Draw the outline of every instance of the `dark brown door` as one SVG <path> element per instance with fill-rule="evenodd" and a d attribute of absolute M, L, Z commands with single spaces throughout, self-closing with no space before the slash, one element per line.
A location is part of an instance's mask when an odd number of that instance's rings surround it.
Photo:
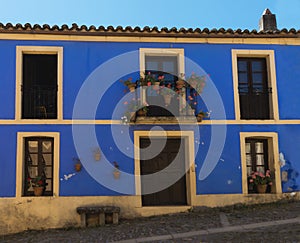
<path fill-rule="evenodd" d="M 149 156 L 149 152 L 141 152 L 141 175 L 153 174 L 154 173 L 162 170 L 171 164 L 172 164 L 171 168 L 166 170 L 163 174 L 161 181 L 157 181 L 162 184 L 169 178 L 178 178 L 177 182 L 163 190 L 154 193 L 143 195 L 146 187 L 149 186 L 149 180 L 147 181 L 141 179 L 142 199 L 142 206 L 177 205 L 187 205 L 186 194 L 186 183 L 185 168 L 184 141 L 178 138 L 176 139 L 167 139 L 166 143 L 162 141 L 162 139 L 155 138 L 150 140 L 157 146 L 165 143 L 165 145 L 161 152 L 157 155 L 150 159 L 143 160 L 143 153 L 147 153 Z M 142 138 L 140 141 L 141 147 L 142 149 L 150 146 L 150 142 L 149 138 Z M 172 163 L 175 159 L 176 157 L 176 162 Z M 150 181 L 150 187 L 151 185 L 151 179 Z M 144 184 L 148 183 L 148 185 Z"/>
<path fill-rule="evenodd" d="M 268 85 L 268 80 L 266 58 L 238 58 L 238 82 L 240 105 L 241 119 L 270 119 L 269 98 L 271 93 L 271 89 Z"/>

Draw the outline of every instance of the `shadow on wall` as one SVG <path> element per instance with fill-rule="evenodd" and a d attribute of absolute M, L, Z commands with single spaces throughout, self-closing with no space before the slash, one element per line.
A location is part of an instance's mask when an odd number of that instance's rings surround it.
<path fill-rule="evenodd" d="M 289 192 L 298 191 L 300 190 L 299 185 L 298 185 L 296 180 L 299 175 L 299 172 L 294 169 L 291 162 L 285 160 L 283 153 L 280 153 L 281 172 L 282 186 L 282 191 L 285 192 Z"/>

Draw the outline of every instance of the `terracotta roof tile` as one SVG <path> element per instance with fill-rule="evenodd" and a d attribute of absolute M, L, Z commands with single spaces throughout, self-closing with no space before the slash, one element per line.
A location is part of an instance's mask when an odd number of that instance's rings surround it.
<path fill-rule="evenodd" d="M 207 28 L 202 29 L 198 28 L 194 29 L 190 28 L 182 28 L 178 29 L 174 27 L 169 29 L 165 27 L 160 29 L 157 27 L 152 27 L 146 26 L 142 28 L 140 27 L 131 27 L 129 26 L 125 27 L 119 26 L 115 27 L 111 26 L 106 27 L 102 26 L 96 27 L 93 25 L 89 26 L 83 25 L 79 26 L 74 23 L 70 27 L 65 24 L 60 27 L 57 25 L 50 26 L 47 24 L 42 25 L 37 24 L 31 25 L 30 23 L 13 25 L 10 23 L 4 24 L 0 22 L 0 33 L 23 33 L 46 34 L 78 35 L 113 36 L 135 36 L 158 37 L 174 37 L 197 38 L 205 37 L 206 38 L 243 37 L 251 38 L 264 37 L 272 37 L 300 38 L 300 31 L 293 28 L 289 30 L 285 29 L 272 31 L 243 30 L 239 29 L 235 30 L 229 28 L 227 30 L 223 28 L 217 29 L 215 28 L 210 30 Z"/>

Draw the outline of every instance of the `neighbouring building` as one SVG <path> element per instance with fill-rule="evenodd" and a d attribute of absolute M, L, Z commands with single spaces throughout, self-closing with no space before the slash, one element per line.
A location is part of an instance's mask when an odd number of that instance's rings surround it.
<path fill-rule="evenodd" d="M 5 234 L 30 229 L 53 228 L 80 225 L 80 217 L 76 212 L 77 207 L 87 205 L 113 205 L 121 207 L 121 217 L 133 217 L 185 211 L 194 206 L 219 206 L 241 203 L 270 202 L 289 196 L 292 191 L 299 199 L 300 171 L 299 153 L 300 149 L 300 30 L 277 29 L 275 16 L 267 9 L 260 22 L 260 30 L 190 29 L 99 27 L 73 26 L 23 25 L 0 24 L 0 104 L 0 153 L 1 157 L 0 184 L 0 233 Z M 269 176 L 264 193 L 258 193 L 258 186 L 254 183 L 260 174 Z M 132 91 L 125 87 L 127 83 L 134 83 Z M 40 195 L 34 195 L 36 187 L 41 187 Z M 198 117 L 198 112 L 204 115 L 203 121 Z M 75 167 L 76 162 L 81 162 L 81 168 Z"/>

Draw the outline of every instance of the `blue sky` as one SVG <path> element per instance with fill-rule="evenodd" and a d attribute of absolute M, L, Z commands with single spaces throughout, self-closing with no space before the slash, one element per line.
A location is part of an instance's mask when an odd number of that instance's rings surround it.
<path fill-rule="evenodd" d="M 142 27 L 147 26 L 167 27 L 188 28 L 214 28 L 251 29 L 258 29 L 258 21 L 264 9 L 269 8 L 277 17 L 278 29 L 291 28 L 300 29 L 300 0 L 186 0 L 182 1 L 176 0 L 87 0 L 14 0 L 7 1 L 1 0 L 0 17 L 0 22 L 4 23 L 22 23 L 59 25 L 77 23 L 78 25 L 113 26 L 138 26 Z"/>

